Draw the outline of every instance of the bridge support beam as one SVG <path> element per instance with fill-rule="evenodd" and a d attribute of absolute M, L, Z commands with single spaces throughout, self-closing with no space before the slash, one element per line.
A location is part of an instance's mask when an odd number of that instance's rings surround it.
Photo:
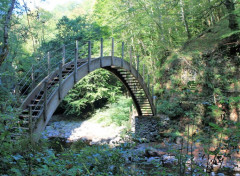
<path fill-rule="evenodd" d="M 58 94 L 59 98 L 60 101 L 62 98 L 61 92 L 62 84 L 62 79 L 63 81 L 62 74 L 62 62 L 60 62 L 59 67 L 59 83 L 58 92 L 59 96 Z"/>
<path fill-rule="evenodd" d="M 111 60 L 111 66 L 115 65 L 114 64 L 114 38 L 112 38 L 112 47 Z"/>
<path fill-rule="evenodd" d="M 90 73 L 91 72 L 90 68 L 91 62 L 91 41 L 88 41 L 88 72 Z"/>
<path fill-rule="evenodd" d="M 101 38 L 100 51 L 100 66 L 102 69 L 102 65 L 103 51 L 103 38 Z"/>
<path fill-rule="evenodd" d="M 78 41 L 76 41 L 76 46 L 75 53 L 74 66 L 74 83 L 78 82 L 77 81 L 77 67 L 78 53 Z"/>
<path fill-rule="evenodd" d="M 62 52 L 62 63 L 64 66 L 65 63 L 66 53 L 65 49 L 66 51 L 65 46 L 63 43 Z"/>
<path fill-rule="evenodd" d="M 44 107 L 43 106 L 44 110 L 43 108 L 44 111 L 44 121 L 46 121 L 47 117 L 47 86 L 48 82 L 46 79 L 44 82 L 44 105 L 43 103 Z"/>
<path fill-rule="evenodd" d="M 123 67 L 124 54 L 124 42 L 122 42 L 122 54 L 121 67 Z"/>

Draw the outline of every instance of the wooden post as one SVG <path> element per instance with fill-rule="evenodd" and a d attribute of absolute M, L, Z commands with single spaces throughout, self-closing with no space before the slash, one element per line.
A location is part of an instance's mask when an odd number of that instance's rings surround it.
<path fill-rule="evenodd" d="M 15 92 L 17 103 L 21 102 L 20 101 L 20 93 L 19 95 L 20 84 L 18 82 L 15 87 Z"/>
<path fill-rule="evenodd" d="M 33 143 L 32 130 L 32 107 L 30 104 L 29 109 L 29 114 L 28 119 L 29 117 L 28 121 L 29 119 L 29 131 L 30 145 L 30 150 L 31 154 L 33 150 L 32 151 L 33 147 Z M 33 175 L 32 174 L 32 157 L 30 156 L 30 152 L 29 154 L 29 169 L 28 167 L 29 171 L 29 176 Z"/>
<path fill-rule="evenodd" d="M 91 56 L 91 41 L 88 41 L 88 72 L 90 72 Z"/>
<path fill-rule="evenodd" d="M 148 82 L 147 83 L 149 94 L 150 92 L 150 82 L 149 75 L 147 75 Z"/>
<path fill-rule="evenodd" d="M 100 52 L 100 67 L 102 67 L 102 63 L 103 53 L 103 38 L 101 38 Z"/>
<path fill-rule="evenodd" d="M 29 134 L 31 143 L 32 145 L 32 107 L 30 104 L 29 109 L 29 120 L 28 118 L 29 122 Z"/>
<path fill-rule="evenodd" d="M 139 56 L 137 56 L 137 78 L 139 78 Z"/>
<path fill-rule="evenodd" d="M 143 74 L 142 72 L 143 83 L 145 80 L 145 64 L 143 64 Z"/>
<path fill-rule="evenodd" d="M 132 72 L 132 47 L 130 47 L 130 72 Z"/>
<path fill-rule="evenodd" d="M 152 96 L 154 102 L 154 86 L 152 84 Z"/>
<path fill-rule="evenodd" d="M 77 81 L 77 67 L 78 53 L 78 41 L 76 41 L 75 55 L 74 64 L 74 83 L 78 82 Z"/>
<path fill-rule="evenodd" d="M 47 86 L 48 82 L 46 79 L 44 82 L 44 121 L 46 121 L 47 117 Z"/>
<path fill-rule="evenodd" d="M 50 58 L 50 52 L 48 52 L 48 75 L 49 75 L 51 71 Z"/>
<path fill-rule="evenodd" d="M 114 38 L 112 38 L 112 47 L 111 60 L 111 65 L 115 64 L 114 63 Z"/>
<path fill-rule="evenodd" d="M 66 54 L 65 45 L 63 43 L 62 54 L 62 65 L 66 64 L 65 63 Z"/>
<path fill-rule="evenodd" d="M 153 115 L 155 115 L 155 109 L 156 111 L 155 104 L 156 104 L 155 101 L 154 88 L 153 84 L 152 86 L 152 93 L 153 107 L 154 107 L 153 111 Z"/>
<path fill-rule="evenodd" d="M 124 55 L 124 42 L 122 42 L 122 56 L 121 65 L 123 68 Z"/>
<path fill-rule="evenodd" d="M 31 75 L 32 83 L 32 91 L 34 89 L 35 85 L 35 76 L 34 69 L 34 65 L 32 65 L 32 71 Z"/>
<path fill-rule="evenodd" d="M 62 64 L 60 61 L 59 68 L 59 85 L 58 90 L 59 100 L 63 99 L 62 98 L 61 92 L 62 82 L 62 78 L 63 80 L 62 75 Z"/>

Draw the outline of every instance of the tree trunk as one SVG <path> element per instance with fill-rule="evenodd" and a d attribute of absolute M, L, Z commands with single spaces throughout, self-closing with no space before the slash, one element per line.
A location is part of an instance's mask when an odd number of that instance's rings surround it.
<path fill-rule="evenodd" d="M 229 17 L 228 16 L 229 20 L 229 28 L 232 30 L 239 30 L 239 27 L 236 16 L 234 13 L 235 9 L 235 5 L 233 1 L 234 0 L 225 0 L 225 3 L 224 3 L 227 9 Z"/>
<path fill-rule="evenodd" d="M 4 29 L 3 44 L 3 48 L 1 53 L 0 54 L 0 67 L 6 58 L 9 52 L 8 38 L 9 38 L 8 32 L 10 28 L 10 26 L 9 25 L 11 20 L 12 14 L 16 0 L 12 0 L 9 8 L 5 18 Z"/>
<path fill-rule="evenodd" d="M 213 11 L 211 11 L 210 15 L 211 25 L 214 25 L 215 24 L 215 20 Z M 210 7 L 211 5 L 211 0 L 208 0 Z"/>
<path fill-rule="evenodd" d="M 185 11 L 184 6 L 183 0 L 180 0 L 180 4 L 181 8 L 182 18 L 185 28 L 185 29 L 187 33 L 188 39 L 192 38 L 191 37 L 191 34 L 189 28 L 187 19 Z"/>

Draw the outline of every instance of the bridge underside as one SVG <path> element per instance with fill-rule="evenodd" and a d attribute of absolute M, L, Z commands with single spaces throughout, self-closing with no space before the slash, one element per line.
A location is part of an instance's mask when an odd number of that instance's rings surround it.
<path fill-rule="evenodd" d="M 19 118 L 26 123 L 21 123 L 21 126 L 26 127 L 30 127 L 32 132 L 37 134 L 43 131 L 61 101 L 73 87 L 76 83 L 91 72 L 96 70 L 100 68 L 106 69 L 112 73 L 122 82 L 129 92 L 132 98 L 136 108 L 139 116 L 151 116 L 155 115 L 154 107 L 152 98 L 150 94 L 149 89 L 145 83 L 142 77 L 135 68 L 131 66 L 128 62 L 120 58 L 116 57 L 105 57 L 101 58 L 97 58 L 92 60 L 88 63 L 87 59 L 82 59 L 77 61 L 77 63 L 71 62 L 68 63 L 63 66 L 62 70 L 57 70 L 40 82 L 35 88 L 28 96 L 23 103 L 21 107 L 23 111 Z M 32 125 L 28 125 L 31 123 Z"/>

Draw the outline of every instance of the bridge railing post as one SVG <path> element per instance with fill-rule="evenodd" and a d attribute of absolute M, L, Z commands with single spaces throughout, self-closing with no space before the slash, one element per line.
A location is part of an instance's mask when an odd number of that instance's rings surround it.
<path fill-rule="evenodd" d="M 154 85 L 152 85 L 152 98 L 154 107 L 153 111 L 155 116 L 156 112 L 156 99 L 154 89 Z"/>
<path fill-rule="evenodd" d="M 148 74 L 147 76 L 147 85 L 149 93 L 150 93 L 150 79 Z"/>
<path fill-rule="evenodd" d="M 44 121 L 46 121 L 47 117 L 47 86 L 48 82 L 46 79 L 44 82 L 44 108 L 43 106 L 44 110 Z"/>
<path fill-rule="evenodd" d="M 132 47 L 130 47 L 130 72 L 132 72 Z"/>
<path fill-rule="evenodd" d="M 145 64 L 143 64 L 143 73 L 142 74 L 143 82 L 145 82 Z"/>
<path fill-rule="evenodd" d="M 111 57 L 111 65 L 115 64 L 114 63 L 114 38 L 112 38 L 112 44 Z"/>
<path fill-rule="evenodd" d="M 63 43 L 62 52 L 62 64 L 64 65 L 65 64 L 66 54 L 66 49 L 64 44 Z"/>
<path fill-rule="evenodd" d="M 47 61 L 48 65 L 48 76 L 50 74 L 51 70 L 50 56 L 50 52 L 48 52 L 48 63 Z"/>
<path fill-rule="evenodd" d="M 103 38 L 101 38 L 100 52 L 100 67 L 102 67 L 103 63 L 102 65 L 103 52 Z"/>
<path fill-rule="evenodd" d="M 59 64 L 59 85 L 58 92 L 59 100 L 63 99 L 62 98 L 61 91 L 62 87 L 61 89 L 62 85 L 62 79 L 63 81 L 62 74 L 62 65 L 63 65 L 61 61 Z"/>
<path fill-rule="evenodd" d="M 31 86 L 32 90 L 33 90 L 35 86 L 35 72 L 34 65 L 32 65 L 32 71 L 31 76 L 32 84 L 32 88 Z"/>
<path fill-rule="evenodd" d="M 137 78 L 139 78 L 139 64 L 140 60 L 139 62 L 139 56 L 137 56 Z"/>
<path fill-rule="evenodd" d="M 122 56 L 121 65 L 123 68 L 124 55 L 124 42 L 122 42 Z"/>
<path fill-rule="evenodd" d="M 21 102 L 20 101 L 20 85 L 18 82 L 15 87 L 15 94 L 17 103 Z"/>
<path fill-rule="evenodd" d="M 74 83 L 76 83 L 77 79 L 77 67 L 78 53 L 78 41 L 76 41 L 75 55 L 74 64 Z"/>
<path fill-rule="evenodd" d="M 90 70 L 91 58 L 91 41 L 88 41 L 88 72 L 92 71 Z"/>
<path fill-rule="evenodd" d="M 30 104 L 29 109 L 29 114 L 28 119 L 29 117 L 28 122 L 29 120 L 29 127 L 28 125 L 29 129 L 29 134 L 31 145 L 32 143 L 32 139 L 33 141 L 32 134 L 32 107 Z"/>

